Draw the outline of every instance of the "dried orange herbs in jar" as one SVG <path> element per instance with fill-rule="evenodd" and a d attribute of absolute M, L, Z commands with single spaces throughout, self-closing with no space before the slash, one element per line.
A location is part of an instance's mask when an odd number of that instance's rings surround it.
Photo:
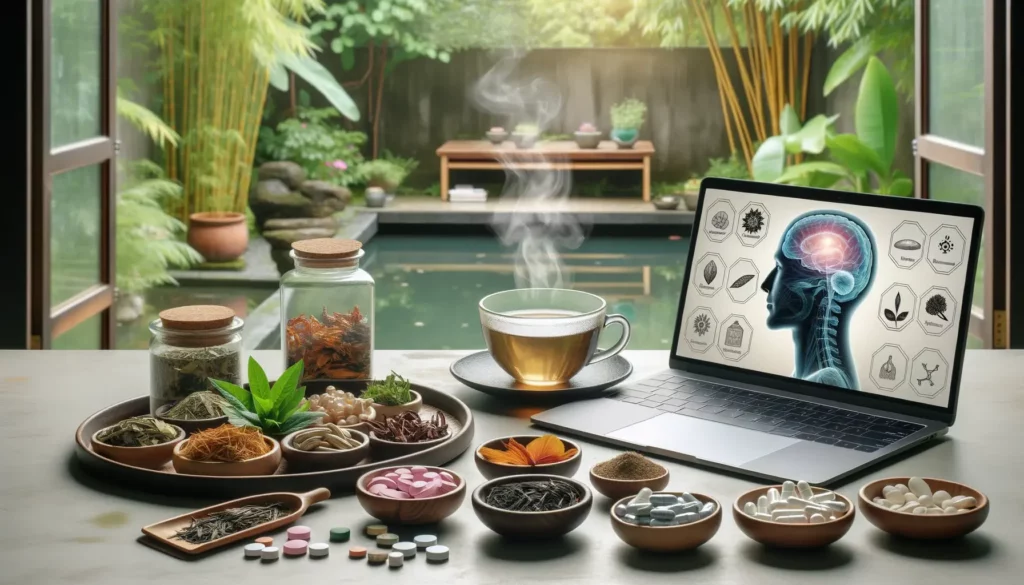
<path fill-rule="evenodd" d="M 369 325 L 357 306 L 349 313 L 329 313 L 324 309 L 319 319 L 308 315 L 302 315 L 289 319 L 286 329 L 286 345 L 288 353 L 288 364 L 304 361 L 304 379 L 362 379 L 370 377 L 371 335 Z"/>

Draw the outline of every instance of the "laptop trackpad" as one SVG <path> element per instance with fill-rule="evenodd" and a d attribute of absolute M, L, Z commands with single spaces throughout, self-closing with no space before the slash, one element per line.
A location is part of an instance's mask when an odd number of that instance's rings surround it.
<path fill-rule="evenodd" d="M 738 466 L 799 442 L 798 440 L 671 413 L 666 413 L 650 419 L 628 426 L 608 434 L 608 437 L 647 447 L 650 451 L 671 456 L 684 455 L 698 460 Z"/>

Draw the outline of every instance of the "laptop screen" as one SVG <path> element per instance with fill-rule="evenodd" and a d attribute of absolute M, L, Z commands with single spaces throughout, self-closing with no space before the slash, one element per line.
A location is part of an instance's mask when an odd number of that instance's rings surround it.
<path fill-rule="evenodd" d="M 951 379 L 959 337 L 962 312 L 970 310 L 970 299 L 965 299 L 968 274 L 973 218 L 708 188 L 692 235 L 695 239 L 676 350 L 681 357 L 795 378 L 836 388 L 878 394 L 943 408 L 949 407 Z"/>

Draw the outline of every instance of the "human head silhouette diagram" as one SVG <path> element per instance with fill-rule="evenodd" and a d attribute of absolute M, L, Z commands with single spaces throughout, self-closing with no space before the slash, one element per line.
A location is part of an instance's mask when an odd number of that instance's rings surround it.
<path fill-rule="evenodd" d="M 876 247 L 871 231 L 857 217 L 837 211 L 819 211 L 805 214 L 794 220 L 785 230 L 775 256 L 775 266 L 760 286 L 767 294 L 767 324 L 770 329 L 792 328 L 795 348 L 796 377 L 844 388 L 859 389 L 850 349 L 848 328 L 854 311 L 863 299 L 875 276 Z"/>

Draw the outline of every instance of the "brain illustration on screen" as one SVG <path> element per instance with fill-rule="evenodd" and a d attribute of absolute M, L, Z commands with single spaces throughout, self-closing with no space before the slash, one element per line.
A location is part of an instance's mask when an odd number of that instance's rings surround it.
<path fill-rule="evenodd" d="M 793 329 L 796 363 L 795 377 L 845 388 L 858 389 L 858 383 L 850 353 L 848 328 L 855 309 L 874 280 L 876 251 L 874 239 L 869 229 L 858 219 L 851 215 L 835 211 L 811 212 L 797 218 L 785 230 L 775 256 L 776 264 L 761 286 L 768 295 L 768 326 L 773 329 L 788 328 Z"/>

